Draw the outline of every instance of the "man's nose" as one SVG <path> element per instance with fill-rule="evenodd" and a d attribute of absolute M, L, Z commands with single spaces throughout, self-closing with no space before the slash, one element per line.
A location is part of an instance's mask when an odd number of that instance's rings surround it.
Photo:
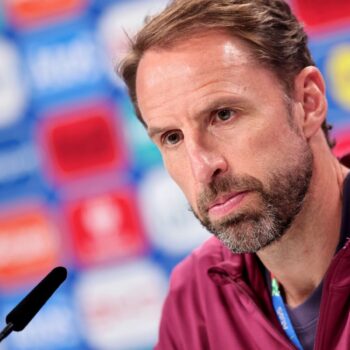
<path fill-rule="evenodd" d="M 202 139 L 198 138 L 191 138 L 191 140 L 187 140 L 186 146 L 187 150 L 187 153 L 193 175 L 196 181 L 201 183 L 206 184 L 210 183 L 214 177 L 226 171 L 228 166 L 226 160 L 215 143 L 210 143 L 209 141 L 205 141 L 202 137 Z"/>

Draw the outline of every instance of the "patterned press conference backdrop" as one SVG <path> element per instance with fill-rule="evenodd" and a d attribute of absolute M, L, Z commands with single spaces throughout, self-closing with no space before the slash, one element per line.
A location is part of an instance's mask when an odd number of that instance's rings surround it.
<path fill-rule="evenodd" d="M 164 171 L 159 153 L 136 119 L 121 82 L 114 74 L 114 65 L 125 52 L 127 40 L 124 31 L 132 35 L 141 24 L 145 16 L 157 12 L 165 6 L 166 0 L 2 0 L 0 10 L 0 325 L 5 326 L 4 317 L 30 289 L 56 265 L 65 265 L 69 271 L 69 278 L 23 332 L 11 334 L 0 346 L 1 350 L 140 350 L 151 349 L 156 340 L 161 309 L 168 285 L 169 274 L 174 265 L 209 236 L 193 218 L 184 197 Z M 291 4 L 304 23 L 310 36 L 310 46 L 316 62 L 324 74 L 328 87 L 329 119 L 334 125 L 334 134 L 338 142 L 335 151 L 338 157 L 350 151 L 350 2 L 346 0 L 294 0 Z"/>

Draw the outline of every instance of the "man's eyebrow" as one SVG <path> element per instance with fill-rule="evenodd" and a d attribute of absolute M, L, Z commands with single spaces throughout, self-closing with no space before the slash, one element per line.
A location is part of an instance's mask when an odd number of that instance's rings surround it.
<path fill-rule="evenodd" d="M 242 100 L 234 96 L 226 96 L 228 97 L 224 97 L 216 99 L 215 99 L 207 104 L 205 107 L 196 111 L 193 117 L 193 119 L 199 119 L 204 115 L 206 115 L 216 110 L 234 105 L 241 104 L 243 103 Z M 150 138 L 153 139 L 155 135 L 165 132 L 167 130 L 172 129 L 172 127 L 148 127 L 147 132 Z"/>
<path fill-rule="evenodd" d="M 160 133 L 162 133 L 169 128 L 161 127 L 150 127 L 148 128 L 147 129 L 148 136 L 152 139 L 154 138 L 154 136 Z"/>
<path fill-rule="evenodd" d="M 198 118 L 211 112 L 219 109 L 229 107 L 233 105 L 237 105 L 238 103 L 242 103 L 242 100 L 240 100 L 236 97 L 232 96 L 227 96 L 229 97 L 225 97 L 219 98 L 209 102 L 203 109 L 199 109 L 195 114 L 194 118 Z"/>

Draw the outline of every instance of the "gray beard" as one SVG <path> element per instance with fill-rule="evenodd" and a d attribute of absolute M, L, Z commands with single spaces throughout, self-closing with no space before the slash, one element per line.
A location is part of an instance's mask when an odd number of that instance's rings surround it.
<path fill-rule="evenodd" d="M 292 165 L 288 164 L 284 169 L 270 173 L 269 180 L 265 189 L 263 182 L 252 176 L 235 177 L 226 175 L 215 179 L 202 194 L 197 202 L 198 213 L 192 212 L 205 228 L 216 236 L 234 253 L 254 253 L 276 241 L 284 235 L 302 209 L 311 181 L 313 169 L 313 156 L 308 144 L 303 139 L 304 145 L 297 163 Z M 214 222 L 209 219 L 207 205 L 219 195 L 232 192 L 240 192 L 242 191 L 250 191 L 257 194 L 261 200 L 262 205 L 261 210 L 247 210 L 231 214 L 220 220 Z"/>

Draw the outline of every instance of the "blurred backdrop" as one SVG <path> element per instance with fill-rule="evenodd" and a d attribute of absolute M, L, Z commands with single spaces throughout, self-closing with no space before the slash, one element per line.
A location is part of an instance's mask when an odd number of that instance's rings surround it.
<path fill-rule="evenodd" d="M 161 308 L 167 289 L 169 274 L 174 265 L 209 236 L 192 217 L 185 199 L 164 171 L 159 153 L 151 143 L 136 118 L 120 81 L 113 72 L 114 66 L 126 50 L 126 30 L 131 36 L 142 23 L 144 16 L 157 12 L 166 5 L 164 0 L 2 0 L 0 13 L 0 327 L 5 325 L 4 317 L 20 299 L 26 293 L 56 265 L 65 265 L 69 271 L 68 280 L 22 333 L 12 333 L 0 346 L 4 350 L 140 350 L 151 349 L 156 339 Z M 338 142 L 335 152 L 339 156 L 350 151 L 350 2 L 346 0 L 294 0 L 291 4 L 304 23 L 310 36 L 310 44 L 316 62 L 324 74 L 328 87 L 329 119 L 334 125 L 334 135 Z"/>

